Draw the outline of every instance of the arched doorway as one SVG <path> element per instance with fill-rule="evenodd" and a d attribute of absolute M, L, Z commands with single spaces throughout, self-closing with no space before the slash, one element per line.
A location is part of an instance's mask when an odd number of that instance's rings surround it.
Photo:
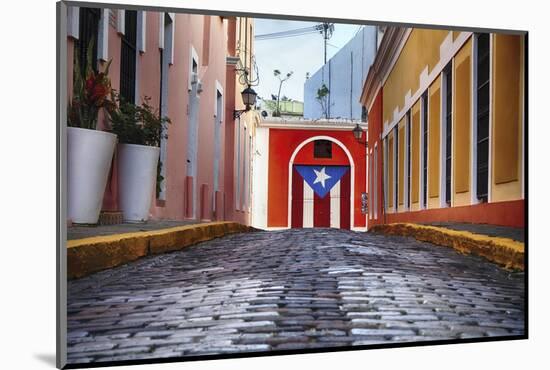
<path fill-rule="evenodd" d="M 293 228 L 326 227 L 349 229 L 353 228 L 353 212 L 354 164 L 350 153 L 340 141 L 329 136 L 315 136 L 303 141 L 294 151 L 289 162 L 289 199 L 288 226 Z"/>

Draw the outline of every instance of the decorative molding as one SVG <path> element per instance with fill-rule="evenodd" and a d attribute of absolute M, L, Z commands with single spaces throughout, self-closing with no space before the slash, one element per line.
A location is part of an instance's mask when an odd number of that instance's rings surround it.
<path fill-rule="evenodd" d="M 440 157 L 439 164 L 440 168 L 439 179 L 440 184 L 439 188 L 440 200 L 440 208 L 444 208 L 448 206 L 446 202 L 446 158 L 448 154 L 446 149 L 447 121 L 446 115 L 448 102 L 447 99 L 447 93 L 448 75 L 442 72 L 441 75 L 440 102 L 440 136 L 439 140 L 440 148 Z M 452 173 L 452 166 L 453 158 L 451 158 L 451 186 L 453 182 Z M 454 127 L 455 121 L 454 123 L 455 116 L 453 111 L 452 114 L 452 127 Z M 454 86 L 452 88 L 451 103 L 452 105 L 452 99 L 454 95 Z M 453 199 L 453 193 L 451 190 L 451 203 Z M 453 144 L 451 141 L 451 154 L 452 152 Z M 454 139 L 454 134 L 452 137 L 452 142 Z"/>
<path fill-rule="evenodd" d="M 288 120 L 278 122 L 270 121 L 265 121 L 261 120 L 258 125 L 260 127 L 272 128 L 297 129 L 327 129 L 337 131 L 350 131 L 355 127 L 356 123 L 338 123 L 327 121 L 318 121 L 298 120 L 294 121 Z M 366 131 L 367 127 L 364 123 L 359 125 Z"/>
<path fill-rule="evenodd" d="M 371 107 L 380 87 L 384 82 L 396 61 L 412 29 L 400 27 L 390 27 L 385 32 L 373 62 L 369 69 L 363 88 L 360 100 L 364 106 Z"/>
<path fill-rule="evenodd" d="M 165 14 L 166 13 L 162 12 L 158 14 L 159 16 L 159 38 L 158 43 L 159 41 L 159 49 L 163 50 L 164 48 L 164 40 L 165 34 L 164 36 L 164 31 L 165 25 L 164 27 L 165 19 L 164 20 Z"/>
<path fill-rule="evenodd" d="M 137 14 L 137 48 L 140 53 L 145 53 L 146 49 L 146 19 L 147 13 L 144 11 L 138 11 Z"/>
<path fill-rule="evenodd" d="M 125 31 L 125 10 L 123 9 L 118 9 L 117 12 L 117 33 L 121 34 L 119 35 L 124 35 Z"/>
<path fill-rule="evenodd" d="M 470 197 L 470 203 L 474 205 L 480 202 L 477 197 L 477 127 L 478 123 L 477 114 L 477 98 L 478 94 L 477 87 L 477 83 L 478 67 L 477 69 L 478 59 L 477 47 L 478 45 L 478 38 L 475 34 L 472 38 L 472 48 L 471 53 L 472 57 L 471 68 L 472 83 L 471 106 L 471 123 L 470 138 L 471 142 L 470 151 L 470 156 L 471 160 L 470 167 L 470 188 L 471 192 Z M 491 100 L 491 93 L 490 98 Z"/>
<path fill-rule="evenodd" d="M 195 78 L 198 79 L 198 77 L 199 59 L 198 55 L 193 45 L 190 45 L 189 62 L 189 69 L 188 74 L 189 72 L 188 87 L 188 91 L 192 91 L 192 83 L 194 82 Z M 194 60 L 197 66 L 197 73 L 193 72 L 193 62 Z"/>
<path fill-rule="evenodd" d="M 169 66 L 174 64 L 174 58 L 175 30 L 175 25 L 176 21 L 175 17 L 175 13 L 168 13 L 171 19 L 171 22 L 168 29 L 169 33 L 169 35 L 164 35 L 169 37 L 168 38 L 169 46 L 168 62 Z"/>
<path fill-rule="evenodd" d="M 427 65 L 426 66 L 422 71 L 419 77 L 419 86 L 425 86 L 429 84 L 429 69 Z M 410 94 L 410 89 L 409 91 L 409 96 Z M 409 97 L 410 99 L 410 96 Z"/>
<path fill-rule="evenodd" d="M 339 140 L 330 136 L 321 135 L 307 138 L 298 145 L 293 152 L 290 158 L 288 166 L 288 188 L 287 221 L 287 226 L 291 228 L 292 202 L 292 178 L 293 174 L 292 167 L 296 156 L 305 145 L 316 140 L 328 140 L 339 146 L 345 153 L 349 161 L 350 167 L 350 173 L 351 177 L 350 182 L 350 229 L 354 230 L 354 213 L 355 205 L 354 207 L 355 193 L 354 195 L 355 187 L 355 166 L 352 154 L 344 144 Z"/>
<path fill-rule="evenodd" d="M 438 62 L 430 72 L 427 79 L 424 78 L 425 85 L 420 85 L 416 92 L 407 100 L 405 100 L 403 107 L 395 116 L 395 111 L 392 120 L 384 129 L 382 137 L 386 137 L 393 127 L 401 120 L 404 115 L 428 88 L 435 79 L 439 76 L 441 72 L 453 57 L 468 40 L 472 36 L 472 32 L 461 32 L 454 41 L 451 47 L 440 48 L 440 53 L 442 49 L 446 54 L 442 55 Z M 446 43 L 445 39 L 442 44 Z"/>
<path fill-rule="evenodd" d="M 493 135 L 494 121 L 494 105 L 493 101 L 494 91 L 493 91 L 495 87 L 494 82 L 494 67 L 493 63 L 495 62 L 494 57 L 494 41 L 495 35 L 490 33 L 489 38 L 489 98 L 489 138 L 488 161 L 488 191 L 487 202 L 490 203 L 492 202 L 492 195 L 493 173 L 493 151 L 494 139 Z"/>
<path fill-rule="evenodd" d="M 101 16 L 99 21 L 98 32 L 98 54 L 97 56 L 99 60 L 106 61 L 108 60 L 108 42 L 109 20 L 110 13 L 109 9 L 101 9 Z"/>
<path fill-rule="evenodd" d="M 219 91 L 222 98 L 222 102 L 221 117 L 220 121 L 223 122 L 224 120 L 224 107 L 223 109 L 224 103 L 223 101 L 224 97 L 224 92 L 223 87 L 219 82 L 218 80 L 215 80 L 214 99 L 214 116 L 218 117 L 218 111 L 217 96 L 217 92 Z"/>
<path fill-rule="evenodd" d="M 70 37 L 75 38 L 73 39 L 78 40 L 79 36 L 79 7 L 75 6 L 67 6 L 67 36 Z"/>

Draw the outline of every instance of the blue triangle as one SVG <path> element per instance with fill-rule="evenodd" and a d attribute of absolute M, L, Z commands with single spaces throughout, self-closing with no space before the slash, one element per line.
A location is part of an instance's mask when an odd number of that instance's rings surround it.
<path fill-rule="evenodd" d="M 324 198 L 329 193 L 332 188 L 342 177 L 349 170 L 349 166 L 322 166 L 300 165 L 295 165 L 295 167 L 298 172 L 307 183 L 320 198 Z M 323 173 L 328 177 L 324 181 L 320 181 L 323 177 Z"/>

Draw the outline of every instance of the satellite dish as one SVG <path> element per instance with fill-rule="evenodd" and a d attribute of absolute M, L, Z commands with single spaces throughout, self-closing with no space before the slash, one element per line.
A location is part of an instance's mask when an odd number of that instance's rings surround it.
<path fill-rule="evenodd" d="M 264 109 L 261 113 L 262 117 L 265 118 L 268 116 L 267 110 L 266 112 Z"/>

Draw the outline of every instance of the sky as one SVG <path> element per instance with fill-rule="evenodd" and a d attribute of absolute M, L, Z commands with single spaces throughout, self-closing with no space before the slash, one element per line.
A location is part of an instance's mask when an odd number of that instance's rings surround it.
<path fill-rule="evenodd" d="M 279 87 L 279 81 L 273 74 L 273 69 L 279 69 L 283 75 L 290 71 L 294 72 L 291 78 L 283 84 L 281 95 L 296 100 L 303 101 L 304 86 L 307 71 L 312 75 L 324 65 L 324 44 L 322 35 L 318 33 L 309 34 L 291 37 L 265 40 L 255 40 L 255 56 L 258 67 L 259 85 L 253 87 L 260 97 L 269 99 L 272 94 L 276 95 Z M 255 34 L 260 35 L 318 25 L 318 22 L 291 21 L 263 19 L 255 19 Z M 352 39 L 361 26 L 349 24 L 336 24 L 332 38 L 328 40 L 327 53 L 327 61 L 350 40 Z"/>

